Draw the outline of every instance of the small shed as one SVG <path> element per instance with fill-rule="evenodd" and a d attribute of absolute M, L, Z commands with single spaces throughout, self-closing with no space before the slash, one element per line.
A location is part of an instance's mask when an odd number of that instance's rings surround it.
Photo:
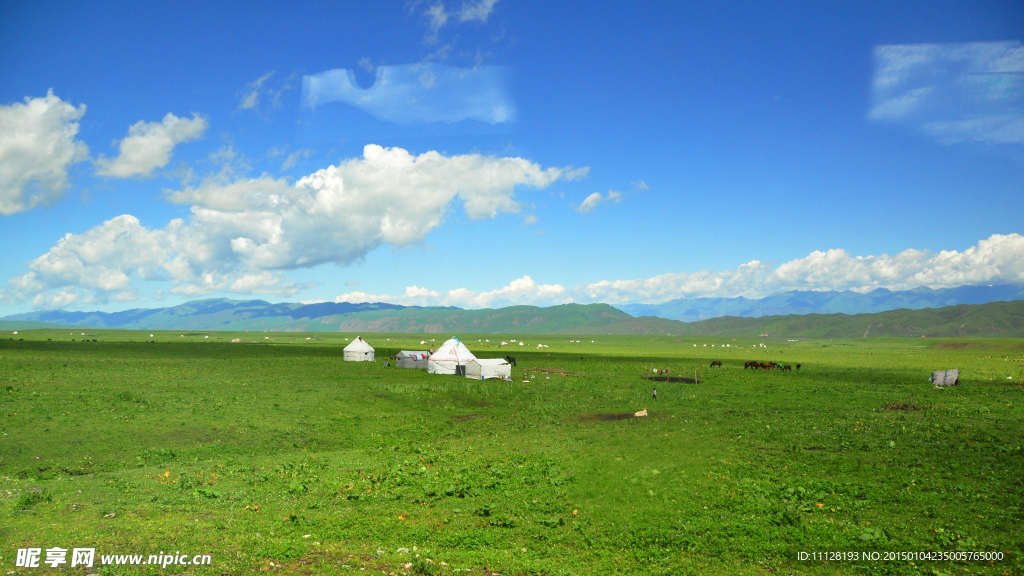
<path fill-rule="evenodd" d="M 428 364 L 429 352 L 425 351 L 410 351 L 402 350 L 395 356 L 396 362 L 396 366 L 400 368 L 417 369 L 426 369 Z"/>
<path fill-rule="evenodd" d="M 959 373 L 959 369 L 948 369 L 950 370 L 933 371 L 930 381 L 936 386 L 956 386 L 960 385 Z"/>
<path fill-rule="evenodd" d="M 344 361 L 375 361 L 375 351 L 368 343 L 358 335 L 353 341 L 344 348 L 343 355 Z"/>
<path fill-rule="evenodd" d="M 467 362 L 465 374 L 467 378 L 482 380 L 491 379 L 511 379 L 511 366 L 505 359 L 475 359 Z"/>

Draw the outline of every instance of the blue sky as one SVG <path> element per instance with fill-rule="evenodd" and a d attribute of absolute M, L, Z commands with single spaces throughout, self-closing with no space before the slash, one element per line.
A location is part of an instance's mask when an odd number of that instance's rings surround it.
<path fill-rule="evenodd" d="M 517 303 L 658 302 L 686 296 L 758 296 L 791 289 L 836 290 L 1024 282 L 1024 13 L 1020 2 L 859 2 L 827 7 L 800 3 L 538 3 L 474 0 L 359 4 L 161 3 L 0 3 L 0 271 L 0 314 L 55 307 L 108 310 L 169 305 L 201 297 L 261 298 L 273 301 L 375 301 L 479 307 Z"/>

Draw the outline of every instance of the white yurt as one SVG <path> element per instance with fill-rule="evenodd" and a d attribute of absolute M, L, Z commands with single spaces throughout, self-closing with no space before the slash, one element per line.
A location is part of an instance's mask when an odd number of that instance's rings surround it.
<path fill-rule="evenodd" d="M 428 363 L 429 353 L 425 351 L 411 351 L 401 350 L 396 356 L 396 366 L 400 368 L 417 369 L 426 369 Z"/>
<path fill-rule="evenodd" d="M 482 380 L 491 379 L 511 379 L 511 366 L 505 359 L 474 359 L 466 364 L 466 370 L 465 374 L 467 378 Z"/>
<path fill-rule="evenodd" d="M 343 357 L 344 361 L 375 361 L 375 351 L 368 343 L 358 335 L 354 340 L 345 347 Z"/>
<path fill-rule="evenodd" d="M 462 342 L 457 338 L 452 338 L 440 346 L 428 359 L 427 367 L 428 373 L 435 374 L 458 374 L 465 375 L 465 366 L 469 361 L 477 359 Z"/>

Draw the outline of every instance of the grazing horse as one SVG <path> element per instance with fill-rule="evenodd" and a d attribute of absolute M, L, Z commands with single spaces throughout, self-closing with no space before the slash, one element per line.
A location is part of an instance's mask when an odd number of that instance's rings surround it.
<path fill-rule="evenodd" d="M 505 361 L 512 365 L 514 368 L 516 365 L 516 360 L 515 358 L 510 356 L 505 356 Z"/>
<path fill-rule="evenodd" d="M 713 361 L 710 363 L 710 367 L 721 367 L 722 365 L 722 363 L 721 362 L 716 360 L 717 361 Z"/>
<path fill-rule="evenodd" d="M 781 367 L 781 370 L 786 371 L 792 371 L 792 366 L 790 365 L 786 365 Z"/>
<path fill-rule="evenodd" d="M 744 363 L 744 369 L 753 368 L 751 369 L 756 369 L 760 366 L 758 362 L 750 361 Z"/>
<path fill-rule="evenodd" d="M 799 373 L 801 366 L 800 364 L 796 364 L 796 369 Z"/>

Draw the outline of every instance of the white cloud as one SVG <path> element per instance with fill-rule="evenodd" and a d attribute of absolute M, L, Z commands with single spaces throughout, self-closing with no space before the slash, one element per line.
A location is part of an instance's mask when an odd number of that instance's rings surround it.
<path fill-rule="evenodd" d="M 422 12 L 427 19 L 428 32 L 425 38 L 428 44 L 433 44 L 438 41 L 441 29 L 451 21 L 455 21 L 459 23 L 474 22 L 486 23 L 499 0 L 479 0 L 475 1 L 471 0 L 463 3 L 460 9 L 456 12 L 449 11 L 441 0 L 432 4 Z"/>
<path fill-rule="evenodd" d="M 424 13 L 428 20 L 428 33 L 426 38 L 429 43 L 435 43 L 438 39 L 440 29 L 446 25 L 450 17 L 444 6 L 443 2 L 437 2 L 427 8 Z"/>
<path fill-rule="evenodd" d="M 612 190 L 606 195 L 596 192 L 588 196 L 584 200 L 579 206 L 574 209 L 581 214 L 586 214 L 591 212 L 601 204 L 605 202 L 611 201 L 617 204 L 622 200 L 622 193 Z"/>
<path fill-rule="evenodd" d="M 68 185 L 67 174 L 69 166 L 88 158 L 88 146 L 75 139 L 79 129 L 78 120 L 85 114 L 86 108 L 84 103 L 77 108 L 55 96 L 51 90 L 42 98 L 25 98 L 25 102 L 0 106 L 0 214 L 11 215 L 59 199 Z"/>
<path fill-rule="evenodd" d="M 166 193 L 171 202 L 192 205 L 189 220 L 174 219 L 162 229 L 146 229 L 134 216 L 122 215 L 80 235 L 68 234 L 47 253 L 29 263 L 29 273 L 11 279 L 4 295 L 17 301 L 67 288 L 81 289 L 102 300 L 112 294 L 132 290 L 136 281 L 160 280 L 174 282 L 174 294 L 197 295 L 218 291 L 290 295 L 302 288 L 280 276 L 281 271 L 330 263 L 347 266 L 381 245 L 410 246 L 422 243 L 428 233 L 440 225 L 453 203 L 459 201 L 470 219 L 486 219 L 521 209 L 514 196 L 516 186 L 543 188 L 554 182 L 579 176 L 586 171 L 543 167 L 521 158 L 476 155 L 446 156 L 434 151 L 415 156 L 402 149 L 367 145 L 363 155 L 313 173 L 292 184 L 268 175 L 231 180 L 222 174 L 205 179 L 200 185 Z"/>
<path fill-rule="evenodd" d="M 350 292 L 337 296 L 334 301 L 355 303 L 374 302 L 384 302 L 405 305 L 436 306 L 456 306 L 466 308 L 493 308 L 521 304 L 557 304 L 573 301 L 566 296 L 567 291 L 565 287 L 557 284 L 547 285 L 539 285 L 528 275 L 510 282 L 508 286 L 485 292 L 478 292 L 463 288 L 440 292 L 417 286 L 408 286 L 403 295 L 370 294 L 363 292 Z"/>
<path fill-rule="evenodd" d="M 1018 42 L 976 42 L 955 44 L 886 45 L 875 48 L 875 74 L 872 85 L 873 99 L 867 118 L 875 121 L 904 124 L 921 131 L 943 144 L 971 141 L 991 143 L 1024 143 L 1024 47 Z"/>
<path fill-rule="evenodd" d="M 863 292 L 877 288 L 902 290 L 925 286 L 935 289 L 965 285 L 1000 283 L 1024 283 L 1024 236 L 1017 234 L 1002 235 L 996 234 L 961 252 L 951 251 L 932 252 L 909 249 L 894 256 L 852 256 L 842 249 L 813 252 L 806 257 L 787 262 L 773 269 L 760 261 L 754 260 L 732 271 L 665 274 L 646 279 L 603 281 L 583 285 L 573 289 L 578 299 L 611 303 L 657 303 L 684 297 L 759 297 L 791 290 L 851 290 Z"/>
<path fill-rule="evenodd" d="M 534 215 L 528 215 L 528 216 L 524 218 L 524 224 L 528 226 L 536 224 L 538 222 L 538 218 Z"/>
<path fill-rule="evenodd" d="M 250 110 L 256 108 L 260 103 L 261 90 L 263 90 L 263 85 L 275 75 L 275 71 L 270 71 L 258 79 L 248 84 L 243 92 L 238 108 L 241 110 Z"/>
<path fill-rule="evenodd" d="M 287 170 L 295 166 L 300 158 L 308 158 L 315 152 L 309 148 L 303 148 L 288 155 L 283 163 L 282 162 L 281 170 Z"/>
<path fill-rule="evenodd" d="M 349 104 L 382 120 L 399 124 L 445 122 L 457 122 L 470 119 L 496 124 L 515 122 L 516 109 L 507 85 L 507 70 L 499 66 L 454 67 L 436 63 L 421 63 L 417 64 L 380 66 L 376 68 L 376 81 L 370 89 L 358 88 L 353 71 L 345 69 L 335 69 L 303 77 L 302 106 L 314 110 L 328 103 L 338 101 Z"/>
<path fill-rule="evenodd" d="M 459 22 L 465 22 L 476 21 L 486 23 L 498 0 L 480 0 L 476 2 L 468 2 L 464 3 L 459 12 Z"/>
<path fill-rule="evenodd" d="M 254 81 L 247 83 L 243 89 L 238 93 L 238 110 L 247 110 L 265 116 L 272 110 L 282 107 L 282 97 L 285 92 L 294 88 L 294 82 L 297 78 L 298 74 L 292 74 L 287 77 L 282 78 L 274 71 L 270 71 Z"/>
<path fill-rule="evenodd" d="M 169 112 L 160 123 L 140 121 L 131 126 L 127 137 L 119 142 L 119 154 L 116 158 L 108 159 L 101 156 L 95 162 L 97 175 L 119 178 L 127 178 L 133 176 L 149 176 L 154 169 L 164 167 L 169 163 L 172 151 L 176 145 L 199 139 L 208 127 L 207 121 L 194 112 L 192 118 L 180 118 Z"/>
<path fill-rule="evenodd" d="M 649 189 L 648 185 L 643 180 L 640 180 L 632 182 L 633 189 L 638 192 L 641 191 L 648 191 Z"/>
<path fill-rule="evenodd" d="M 479 293 L 463 288 L 449 291 L 447 295 L 447 302 L 454 305 L 471 308 L 496 307 L 519 304 L 529 304 L 564 300 L 566 288 L 558 284 L 546 285 L 537 285 L 530 276 L 524 276 L 512 281 L 509 285 L 495 290 Z"/>
<path fill-rule="evenodd" d="M 267 271 L 257 273 L 240 275 L 233 281 L 228 289 L 229 292 L 241 294 L 272 294 L 280 296 L 291 296 L 303 289 L 311 286 L 311 284 L 297 284 L 289 281 L 283 280 L 280 274 Z"/>

